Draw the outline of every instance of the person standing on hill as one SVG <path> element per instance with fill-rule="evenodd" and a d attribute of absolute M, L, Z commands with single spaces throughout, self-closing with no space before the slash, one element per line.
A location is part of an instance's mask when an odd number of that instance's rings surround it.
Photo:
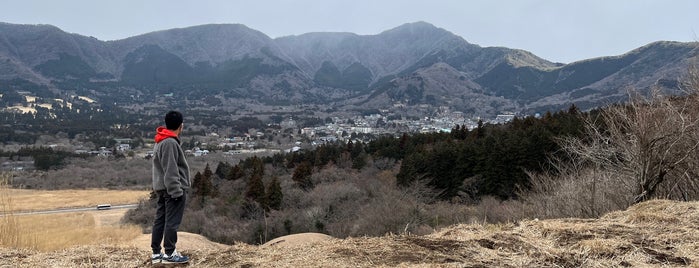
<path fill-rule="evenodd" d="M 182 149 L 179 137 L 183 129 L 183 115 L 176 111 L 170 111 L 165 116 L 165 126 L 157 127 L 153 154 L 152 177 L 153 189 L 157 195 L 157 208 L 152 233 L 151 247 L 153 251 L 151 258 L 152 263 L 185 263 L 189 261 L 189 257 L 183 256 L 176 251 L 177 231 L 182 220 L 188 191 L 191 185 L 189 173 L 189 167 Z M 164 255 L 161 250 L 161 241 L 165 250 Z"/>

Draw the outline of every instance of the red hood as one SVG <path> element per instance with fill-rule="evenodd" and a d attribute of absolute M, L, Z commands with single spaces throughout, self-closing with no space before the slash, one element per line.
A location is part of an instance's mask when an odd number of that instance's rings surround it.
<path fill-rule="evenodd" d="M 166 128 L 166 127 L 161 126 L 156 129 L 155 142 L 158 143 L 163 140 L 169 138 L 174 138 L 179 141 L 177 134 L 176 134 L 172 131 Z"/>

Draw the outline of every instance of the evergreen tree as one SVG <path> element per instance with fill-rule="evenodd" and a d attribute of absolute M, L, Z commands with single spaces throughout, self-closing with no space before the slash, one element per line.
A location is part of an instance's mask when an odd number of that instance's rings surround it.
<path fill-rule="evenodd" d="M 463 140 L 467 138 L 469 133 L 468 127 L 464 124 L 462 127 L 458 136 L 459 136 L 459 139 Z"/>
<path fill-rule="evenodd" d="M 307 190 L 311 189 L 313 186 L 310 176 L 312 175 L 312 167 L 310 163 L 304 161 L 297 166 L 293 173 L 292 178 L 295 182 L 297 182 L 302 189 Z"/>
<path fill-rule="evenodd" d="M 193 187 L 196 194 L 200 196 L 204 201 L 204 197 L 213 197 L 217 196 L 218 192 L 214 188 L 211 180 L 213 175 L 212 171 L 210 169 L 208 163 L 203 174 L 199 172 L 195 175 L 193 183 Z"/>
<path fill-rule="evenodd" d="M 367 155 L 364 150 L 362 142 L 357 142 L 353 147 L 351 151 L 350 150 L 350 155 L 352 159 L 352 168 L 356 169 L 360 169 L 364 167 L 366 164 L 367 160 Z"/>
<path fill-rule="evenodd" d="M 194 177 L 192 183 L 192 188 L 194 192 L 194 194 L 199 195 L 201 195 L 202 179 L 202 174 L 199 172 L 197 172 Z"/>
<path fill-rule="evenodd" d="M 457 125 L 453 128 L 452 128 L 450 133 L 451 137 L 455 139 L 459 139 L 460 138 L 459 136 L 461 132 L 461 129 L 459 124 L 455 124 Z"/>
<path fill-rule="evenodd" d="M 210 168 L 209 164 L 207 162 L 206 168 L 205 166 L 204 173 L 202 175 L 206 178 L 210 180 L 212 178 L 213 174 L 213 173 Z"/>
<path fill-rule="evenodd" d="M 253 173 L 248 183 L 247 188 L 245 195 L 249 200 L 253 200 L 259 203 L 265 207 L 265 192 L 264 185 L 262 179 L 262 175 L 257 173 Z"/>
<path fill-rule="evenodd" d="M 477 126 L 474 132 L 473 131 L 474 138 L 479 139 L 483 138 L 485 135 L 484 123 L 483 122 L 480 118 L 477 123 Z"/>
<path fill-rule="evenodd" d="M 251 160 L 252 174 L 259 174 L 261 178 L 264 174 L 264 163 L 261 159 L 256 156 L 254 156 Z"/>
<path fill-rule="evenodd" d="M 283 195 L 280 183 L 277 177 L 275 175 L 269 185 L 266 192 L 266 202 L 268 209 L 279 210 L 282 208 Z"/>
<path fill-rule="evenodd" d="M 357 157 L 352 158 L 352 168 L 357 170 L 361 169 L 366 166 L 367 162 L 367 155 L 363 152 L 356 156 Z"/>
<path fill-rule="evenodd" d="M 361 154 L 364 153 L 364 150 L 362 142 L 357 142 L 352 148 L 350 151 L 352 159 L 357 157 Z"/>
<path fill-rule="evenodd" d="M 229 172 L 225 178 L 228 180 L 237 180 L 245 176 L 245 174 L 244 172 L 239 165 L 236 165 L 231 168 L 230 168 Z"/>
<path fill-rule="evenodd" d="M 215 173 L 219 179 L 224 179 L 230 173 L 231 165 L 227 162 L 219 162 L 216 169 Z"/>

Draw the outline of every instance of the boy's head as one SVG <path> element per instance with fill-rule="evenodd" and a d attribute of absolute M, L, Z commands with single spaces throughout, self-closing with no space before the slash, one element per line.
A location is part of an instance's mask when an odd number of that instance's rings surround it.
<path fill-rule="evenodd" d="M 183 120 L 183 117 L 181 113 L 176 111 L 169 111 L 165 116 L 165 120 L 166 128 L 173 131 L 179 129 L 182 124 Z"/>

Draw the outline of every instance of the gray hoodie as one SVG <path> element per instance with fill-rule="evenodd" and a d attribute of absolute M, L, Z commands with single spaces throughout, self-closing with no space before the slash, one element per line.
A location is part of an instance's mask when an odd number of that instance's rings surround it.
<path fill-rule="evenodd" d="M 167 190 L 167 193 L 173 198 L 177 198 L 183 195 L 191 186 L 189 168 L 183 151 L 177 139 L 173 138 L 167 138 L 155 144 L 154 148 L 152 173 L 153 190 L 157 191 L 162 190 Z"/>

